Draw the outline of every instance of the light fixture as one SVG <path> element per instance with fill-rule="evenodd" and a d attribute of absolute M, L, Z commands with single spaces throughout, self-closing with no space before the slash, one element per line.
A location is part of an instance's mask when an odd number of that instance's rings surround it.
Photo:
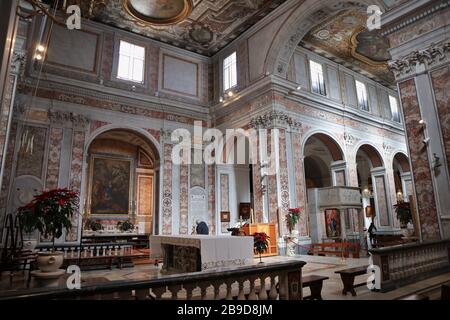
<path fill-rule="evenodd" d="M 219 97 L 219 101 L 221 104 L 224 100 L 222 96 Z"/>
<path fill-rule="evenodd" d="M 297 86 L 296 90 L 299 91 L 303 88 L 299 85 L 300 86 Z"/>
<path fill-rule="evenodd" d="M 37 51 L 38 52 L 43 53 L 45 51 L 45 47 L 42 45 L 38 45 L 36 49 Z"/>
<path fill-rule="evenodd" d="M 36 54 L 35 58 L 37 61 L 41 61 L 43 58 L 44 57 L 40 54 Z"/>
<path fill-rule="evenodd" d="M 226 94 L 228 94 L 228 98 L 229 96 L 230 98 L 234 96 L 234 92 L 232 91 L 230 91 Z"/>
<path fill-rule="evenodd" d="M 431 139 L 428 137 L 424 139 L 423 142 L 425 145 L 428 145 Z"/>
<path fill-rule="evenodd" d="M 371 198 L 372 196 L 372 192 L 367 188 L 365 188 L 362 192 L 362 197 L 365 198 Z"/>

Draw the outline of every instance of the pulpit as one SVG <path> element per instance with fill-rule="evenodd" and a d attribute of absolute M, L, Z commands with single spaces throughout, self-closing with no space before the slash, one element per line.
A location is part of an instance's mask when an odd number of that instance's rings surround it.
<path fill-rule="evenodd" d="M 244 231 L 245 235 L 250 236 L 257 232 L 259 233 L 264 232 L 269 236 L 269 247 L 264 254 L 262 254 L 263 257 L 268 256 L 274 256 L 278 255 L 277 238 L 276 229 L 277 231 L 277 225 L 273 223 L 262 223 L 260 224 L 247 224 L 242 227 L 243 231 Z M 259 253 L 254 255 L 259 257 Z"/>

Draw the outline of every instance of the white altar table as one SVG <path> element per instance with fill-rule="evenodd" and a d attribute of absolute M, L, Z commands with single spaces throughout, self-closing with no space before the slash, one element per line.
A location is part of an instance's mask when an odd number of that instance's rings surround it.
<path fill-rule="evenodd" d="M 222 267 L 237 266 L 248 264 L 253 261 L 253 237 L 221 236 L 195 235 L 185 235 L 183 236 L 150 236 L 150 251 L 152 257 L 164 257 L 164 269 L 174 269 L 180 271 L 189 272 L 198 271 Z"/>

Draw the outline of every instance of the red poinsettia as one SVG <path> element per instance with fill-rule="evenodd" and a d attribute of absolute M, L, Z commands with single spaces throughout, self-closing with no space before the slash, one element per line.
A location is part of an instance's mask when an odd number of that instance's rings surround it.
<path fill-rule="evenodd" d="M 270 238 L 266 233 L 262 232 L 260 233 L 255 233 L 253 234 L 254 240 L 254 249 L 260 256 L 260 262 L 261 260 L 261 255 L 267 250 L 269 246 L 269 242 L 268 241 Z"/>
<path fill-rule="evenodd" d="M 300 217 L 300 208 L 290 208 L 288 214 L 286 214 L 286 221 L 290 234 L 292 231 L 298 222 L 298 221 Z"/>
<path fill-rule="evenodd" d="M 52 237 L 53 243 L 56 238 L 61 237 L 64 229 L 68 232 L 72 227 L 71 219 L 74 213 L 78 208 L 79 202 L 78 193 L 66 188 L 61 188 L 43 192 L 43 193 L 34 197 L 32 201 L 26 205 L 18 209 L 18 214 L 20 219 L 21 225 L 25 232 L 30 233 L 37 230 L 46 237 Z"/>

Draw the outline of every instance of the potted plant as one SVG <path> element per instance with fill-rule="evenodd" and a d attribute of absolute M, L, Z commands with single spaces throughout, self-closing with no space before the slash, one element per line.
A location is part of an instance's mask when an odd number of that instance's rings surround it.
<path fill-rule="evenodd" d="M 400 222 L 401 226 L 401 228 L 406 228 L 408 224 L 408 223 L 412 222 L 412 215 L 409 202 L 400 202 L 395 205 L 394 206 L 397 216 L 397 218 Z"/>
<path fill-rule="evenodd" d="M 255 252 L 259 254 L 260 259 L 260 263 L 262 263 L 262 257 L 261 255 L 268 249 L 269 245 L 268 239 L 270 238 L 266 233 L 262 232 L 260 233 L 255 233 L 253 234 L 254 240 L 254 248 Z"/>
<path fill-rule="evenodd" d="M 130 222 L 132 221 L 126 220 L 128 221 L 119 221 L 117 224 L 118 229 L 122 231 L 122 232 L 126 232 L 130 230 L 134 229 L 134 225 Z"/>
<path fill-rule="evenodd" d="M 297 224 L 299 220 L 300 214 L 300 209 L 298 208 L 291 208 L 288 210 L 288 214 L 286 214 L 286 221 L 289 232 L 289 234 L 292 234 L 292 232 Z"/>
<path fill-rule="evenodd" d="M 59 238 L 63 235 L 63 231 L 69 232 L 72 227 L 71 219 L 74 213 L 78 209 L 79 201 L 77 193 L 65 188 L 66 189 L 56 189 L 44 192 L 42 194 L 35 196 L 33 200 L 25 206 L 18 209 L 18 214 L 23 230 L 28 233 L 38 230 L 45 238 L 51 238 L 52 242 L 52 250 L 49 252 L 39 252 L 37 262 L 39 269 L 43 272 L 54 272 L 60 268 L 63 262 L 63 252 L 55 252 L 55 239 Z"/>
<path fill-rule="evenodd" d="M 86 224 L 86 227 L 90 230 L 94 232 L 98 231 L 103 230 L 103 225 L 98 221 L 97 220 L 93 221 L 92 220 L 88 220 Z"/>

